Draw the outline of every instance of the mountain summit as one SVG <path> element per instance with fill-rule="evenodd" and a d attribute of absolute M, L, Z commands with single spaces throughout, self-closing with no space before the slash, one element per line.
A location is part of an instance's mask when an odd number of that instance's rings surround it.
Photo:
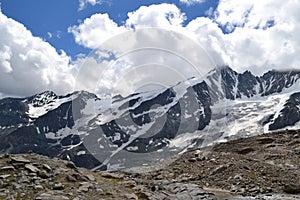
<path fill-rule="evenodd" d="M 299 107 L 300 101 L 300 71 L 281 72 L 277 71 L 270 71 L 259 77 L 254 75 L 250 72 L 239 73 L 228 67 L 222 67 L 209 72 L 205 78 L 192 78 L 167 89 L 133 94 L 127 97 L 121 97 L 109 99 L 100 99 L 94 94 L 85 91 L 77 92 L 63 96 L 59 96 L 52 92 L 48 91 L 25 98 L 7 98 L 0 100 L 0 148 L 2 152 L 23 153 L 31 150 L 39 154 L 71 160 L 78 166 L 94 169 L 107 169 L 111 170 L 145 164 L 165 158 L 176 153 L 222 141 L 251 135 L 255 135 L 274 130 L 299 127 L 300 115 Z"/>

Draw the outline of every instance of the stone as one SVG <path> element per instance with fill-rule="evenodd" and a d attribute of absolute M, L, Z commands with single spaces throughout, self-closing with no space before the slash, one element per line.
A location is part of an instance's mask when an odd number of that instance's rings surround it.
<path fill-rule="evenodd" d="M 113 173 L 105 172 L 101 172 L 100 175 L 105 178 L 111 178 L 120 179 L 124 178 L 124 175 L 123 174 Z"/>
<path fill-rule="evenodd" d="M 23 187 L 19 184 L 13 184 L 13 188 L 14 190 L 18 190 L 19 189 Z"/>
<path fill-rule="evenodd" d="M 85 175 L 86 178 L 91 181 L 95 181 L 95 179 L 94 175 L 90 174 Z"/>
<path fill-rule="evenodd" d="M 45 170 L 47 170 L 45 171 L 49 173 L 52 172 L 52 168 L 48 165 L 47 164 L 43 164 L 42 168 Z"/>
<path fill-rule="evenodd" d="M 80 192 L 88 192 L 89 190 L 89 186 L 87 185 L 82 185 L 82 187 L 81 185 L 77 191 Z"/>
<path fill-rule="evenodd" d="M 201 155 L 200 155 L 195 159 L 198 161 L 205 161 L 207 158 L 205 156 Z"/>
<path fill-rule="evenodd" d="M 55 185 L 54 183 L 53 190 L 63 190 L 64 189 L 64 185 L 61 183 L 56 183 Z"/>
<path fill-rule="evenodd" d="M 26 168 L 29 172 L 36 173 L 40 170 L 38 168 L 30 164 L 26 164 L 25 166 L 25 170 Z"/>
<path fill-rule="evenodd" d="M 224 172 L 228 167 L 229 166 L 223 165 L 220 166 L 216 168 L 216 169 L 211 172 L 211 175 L 213 175 Z"/>
<path fill-rule="evenodd" d="M 22 163 L 27 164 L 31 162 L 27 159 L 26 159 L 21 156 L 12 156 L 11 158 L 11 162 L 18 163 Z"/>
<path fill-rule="evenodd" d="M 8 153 L 6 153 L 2 156 L 5 158 L 9 158 L 10 156 L 10 154 Z"/>
<path fill-rule="evenodd" d="M 69 198 L 65 196 L 60 195 L 56 195 L 47 193 L 44 193 L 35 198 L 35 200 L 69 200 Z"/>
<path fill-rule="evenodd" d="M 123 195 L 125 196 L 124 197 L 130 200 L 138 200 L 138 196 L 136 194 L 132 193 L 131 194 L 127 193 Z"/>
<path fill-rule="evenodd" d="M 76 169 L 77 168 L 73 162 L 69 161 L 68 163 L 67 161 L 66 167 L 73 169 Z"/>
<path fill-rule="evenodd" d="M 73 176 L 68 174 L 66 177 L 66 180 L 69 182 L 75 182 L 78 180 Z"/>
<path fill-rule="evenodd" d="M 49 178 L 50 176 L 46 171 L 42 170 L 43 171 L 38 171 L 37 175 L 42 178 L 45 179 Z"/>
<path fill-rule="evenodd" d="M 194 162 L 198 161 L 195 159 L 197 158 L 189 158 L 188 161 L 193 163 Z"/>
<path fill-rule="evenodd" d="M 23 168 L 25 164 L 23 163 L 11 163 L 12 165 L 15 169 L 19 169 Z"/>
<path fill-rule="evenodd" d="M 239 150 L 238 151 L 237 153 L 244 155 L 254 151 L 256 150 L 250 147 L 246 147 L 244 148 L 243 148 Z"/>
<path fill-rule="evenodd" d="M 5 166 L 1 168 L 0 167 L 0 171 L 12 171 L 16 169 L 12 166 Z"/>
<path fill-rule="evenodd" d="M 36 185 L 35 184 L 34 189 L 39 190 L 40 190 L 44 189 L 42 185 Z"/>
<path fill-rule="evenodd" d="M 4 175 L 0 175 L 0 179 L 5 179 L 11 176 L 12 175 L 6 174 L 2 174 Z"/>
<path fill-rule="evenodd" d="M 289 185 L 285 185 L 283 189 L 283 191 L 289 194 L 300 194 L 300 185 L 288 184 Z"/>
<path fill-rule="evenodd" d="M 261 144 L 269 144 L 274 142 L 274 139 L 269 137 L 262 137 L 257 139 L 260 143 Z"/>

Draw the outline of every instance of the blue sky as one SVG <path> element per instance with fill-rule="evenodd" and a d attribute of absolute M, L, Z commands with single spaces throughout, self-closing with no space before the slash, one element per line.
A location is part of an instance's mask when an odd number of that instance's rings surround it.
<path fill-rule="evenodd" d="M 156 0 L 27 0 L 0 0 L 1 5 L 0 18 L 0 98 L 4 96 L 26 96 L 47 90 L 52 90 L 60 95 L 79 89 L 74 86 L 79 84 L 81 88 L 92 92 L 96 89 L 92 87 L 99 83 L 99 77 L 103 76 L 102 85 L 109 93 L 114 85 L 131 70 L 128 61 L 117 67 L 109 68 L 116 55 L 109 57 L 105 52 L 117 52 L 120 56 L 122 52 L 136 49 L 147 43 L 150 37 L 145 34 L 132 40 L 137 43 L 127 43 L 119 38 L 113 41 L 114 37 L 126 33 L 130 33 L 147 28 L 158 28 L 166 30 L 164 34 L 154 37 L 152 43 L 186 58 L 198 69 L 205 67 L 207 63 L 200 62 L 205 54 L 214 63 L 207 68 L 218 66 L 227 65 L 239 72 L 249 70 L 256 75 L 261 75 L 265 72 L 272 69 L 283 70 L 300 68 L 300 12 L 300 2 L 291 0 L 284 1 L 280 0 L 177 0 L 160 1 Z M 167 60 L 171 62 L 162 64 L 176 71 L 179 76 L 190 71 L 189 67 L 180 64 L 172 57 L 158 57 L 152 60 L 150 54 L 144 54 L 138 59 L 133 56 L 126 58 L 135 59 L 135 64 L 146 60 L 151 61 Z M 129 78 L 127 82 L 122 82 L 123 85 L 129 84 L 133 85 L 139 81 L 145 82 L 145 77 L 140 74 L 135 78 Z M 89 56 L 91 52 L 97 52 L 102 58 L 97 60 Z M 184 40 L 178 36 L 174 37 L 170 32 L 174 32 L 185 36 Z M 191 45 L 190 40 L 202 48 L 202 51 Z M 88 64 L 86 71 L 81 72 L 83 64 Z M 100 61 L 103 66 L 98 69 L 96 63 Z M 146 71 L 152 67 L 144 70 L 150 75 L 159 73 Z M 110 45 L 100 46 L 106 41 L 110 41 Z M 78 74 L 84 75 L 79 81 Z"/>
<path fill-rule="evenodd" d="M 123 0 L 107 0 L 100 4 L 93 6 L 89 4 L 82 10 L 78 10 L 79 6 L 79 2 L 75 0 L 51 0 L 47 1 L 29 0 L 0 0 L 3 13 L 8 16 L 25 25 L 34 35 L 42 38 L 54 46 L 57 50 L 62 49 L 74 59 L 78 54 L 82 53 L 86 54 L 91 50 L 75 43 L 73 35 L 68 32 L 68 27 L 75 25 L 96 13 L 108 13 L 111 19 L 119 25 L 122 25 L 127 18 L 127 13 L 137 10 L 141 6 L 148 6 L 153 4 L 170 3 L 177 5 L 186 15 L 187 18 L 184 24 L 186 24 L 193 19 L 199 16 L 204 16 L 206 11 L 211 7 L 216 8 L 218 1 L 212 0 L 201 3 L 196 3 L 192 5 L 188 5 L 177 0 L 159 1 L 161 0 L 131 0 L 127 1 Z"/>

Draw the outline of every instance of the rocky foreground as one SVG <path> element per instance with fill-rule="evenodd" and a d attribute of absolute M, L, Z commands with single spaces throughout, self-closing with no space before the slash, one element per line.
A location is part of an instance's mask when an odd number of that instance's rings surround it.
<path fill-rule="evenodd" d="M 0 155 L 0 199 L 23 199 L 52 200 L 109 199 L 180 199 L 184 200 L 193 199 L 284 199 L 294 200 L 300 199 L 300 131 L 282 131 L 223 143 L 189 152 L 149 168 L 141 167 L 124 172 L 111 173 L 105 172 L 93 172 L 82 168 L 78 168 L 71 162 L 46 157 L 31 153 L 14 155 L 4 154 Z"/>

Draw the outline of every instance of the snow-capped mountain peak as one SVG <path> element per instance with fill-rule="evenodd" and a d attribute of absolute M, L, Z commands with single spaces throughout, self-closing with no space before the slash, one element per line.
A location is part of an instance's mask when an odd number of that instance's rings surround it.
<path fill-rule="evenodd" d="M 26 98 L 8 98 L 0 100 L 0 148 L 16 153 L 25 152 L 29 149 L 39 153 L 73 160 L 77 165 L 92 168 L 97 168 L 105 164 L 106 167 L 119 166 L 127 167 L 138 163 L 142 164 L 154 159 L 161 159 L 165 157 L 184 150 L 210 144 L 217 141 L 223 141 L 231 138 L 246 136 L 250 134 L 259 134 L 266 131 L 281 129 L 287 127 L 298 127 L 297 123 L 300 119 L 300 88 L 300 71 L 279 72 L 275 71 L 270 71 L 259 77 L 254 75 L 249 71 L 239 73 L 226 66 L 212 71 L 204 78 L 191 78 L 172 87 L 161 90 L 132 94 L 127 97 L 117 96 L 110 99 L 99 99 L 95 94 L 84 91 L 79 91 L 63 96 L 56 95 L 54 92 L 48 91 Z M 124 161 L 123 156 L 128 155 L 134 154 L 135 161 L 130 160 Z"/>

